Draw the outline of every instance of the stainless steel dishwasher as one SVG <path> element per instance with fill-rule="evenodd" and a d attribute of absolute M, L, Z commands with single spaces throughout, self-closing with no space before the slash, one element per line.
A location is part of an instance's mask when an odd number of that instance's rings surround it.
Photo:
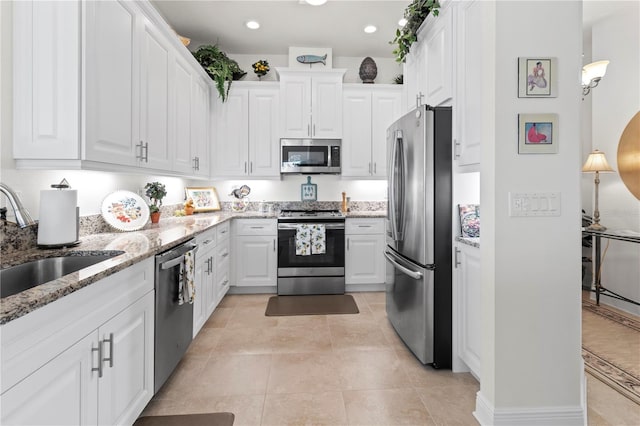
<path fill-rule="evenodd" d="M 184 264 L 186 252 L 197 250 L 196 242 L 192 239 L 156 256 L 155 261 L 155 357 L 154 380 L 154 395 L 161 388 L 171 374 L 186 351 L 192 340 L 193 326 L 193 304 L 187 303 L 179 304 L 178 299 L 181 276 L 181 268 Z"/>

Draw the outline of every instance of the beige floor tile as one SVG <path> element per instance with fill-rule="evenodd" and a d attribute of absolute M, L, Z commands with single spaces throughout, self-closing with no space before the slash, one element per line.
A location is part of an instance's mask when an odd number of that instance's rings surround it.
<path fill-rule="evenodd" d="M 226 327 L 227 323 L 233 312 L 234 308 L 230 307 L 223 307 L 217 306 L 213 313 L 207 322 L 203 326 L 203 328 L 222 328 Z"/>
<path fill-rule="evenodd" d="M 407 349 L 396 350 L 396 353 L 403 369 L 410 379 L 414 387 L 425 387 L 429 388 L 441 386 L 447 386 L 459 384 L 475 385 L 479 382 L 469 373 L 454 373 L 450 370 L 438 370 L 429 365 L 424 365 Z"/>
<path fill-rule="evenodd" d="M 271 355 L 262 354 L 258 355 L 221 354 L 210 357 L 197 379 L 192 381 L 192 385 L 200 397 L 205 398 L 213 396 L 244 395 L 256 395 L 265 394 L 271 362 Z"/>
<path fill-rule="evenodd" d="M 273 345 L 273 335 L 275 328 L 226 328 L 219 330 L 219 336 L 214 351 L 218 353 L 251 354 L 271 354 Z"/>
<path fill-rule="evenodd" d="M 211 328 L 202 328 L 191 343 L 187 351 L 187 354 L 207 356 L 214 350 L 222 334 L 222 330 Z"/>
<path fill-rule="evenodd" d="M 375 315 L 367 307 L 367 311 L 360 311 L 360 313 L 356 314 L 331 315 L 327 315 L 327 322 L 330 326 L 341 325 L 345 325 L 362 323 L 373 324 L 371 325 L 377 324 L 377 319 Z"/>
<path fill-rule="evenodd" d="M 587 385 L 588 409 L 590 414 L 595 414 L 594 419 L 589 418 L 589 425 L 595 424 L 600 425 L 631 426 L 636 426 L 640 425 L 640 406 L 589 374 L 587 374 Z M 603 419 L 607 423 L 601 423 Z"/>
<path fill-rule="evenodd" d="M 324 392 L 322 393 L 271 394 L 266 395 L 263 417 L 262 420 L 262 426 L 281 426 L 320 425 L 335 426 L 346 425 L 346 415 L 342 396 L 340 392 Z"/>
<path fill-rule="evenodd" d="M 388 350 L 354 351 L 342 351 L 335 353 L 338 361 L 339 376 L 341 380 L 341 389 L 348 390 L 406 388 L 411 386 L 409 378 L 401 367 L 400 363 L 394 351 Z"/>
<path fill-rule="evenodd" d="M 185 403 L 186 410 L 190 413 L 231 412 L 235 417 L 233 424 L 235 426 L 253 426 L 260 425 L 264 404 L 264 395 L 260 394 L 256 395 L 212 396 L 206 398 L 198 396 Z"/>
<path fill-rule="evenodd" d="M 374 304 L 385 304 L 386 302 L 386 297 L 385 292 L 366 292 L 362 293 L 365 299 L 368 303 L 370 307 Z"/>
<path fill-rule="evenodd" d="M 193 393 L 192 384 L 198 381 L 200 376 L 206 365 L 209 357 L 196 355 L 186 354 L 179 363 L 174 371 L 162 387 L 154 397 L 157 400 L 167 400 L 183 402 Z"/>
<path fill-rule="evenodd" d="M 273 296 L 273 294 L 257 294 L 241 295 L 227 294 L 221 301 L 218 306 L 221 307 L 238 307 L 263 306 L 265 309 L 268 300 L 270 296 Z"/>
<path fill-rule="evenodd" d="M 303 327 L 278 327 L 270 331 L 270 344 L 273 353 L 293 353 L 316 352 L 325 352 L 332 351 L 331 338 L 328 326 L 323 326 L 310 329 Z"/>
<path fill-rule="evenodd" d="M 331 342 L 334 350 L 365 350 L 384 349 L 388 348 L 389 344 L 381 329 L 374 321 L 360 322 L 343 322 L 342 324 L 336 323 L 335 324 L 330 321 Z"/>
<path fill-rule="evenodd" d="M 462 425 L 477 426 L 478 422 L 472 414 L 476 406 L 476 394 L 479 390 L 479 385 L 465 385 L 437 386 L 426 388 L 416 388 L 416 391 L 432 417 L 437 424 L 444 425 Z"/>
<path fill-rule="evenodd" d="M 226 324 L 225 329 L 233 329 L 251 327 L 257 328 L 276 327 L 278 324 L 278 317 L 265 316 L 265 306 L 238 306 L 233 311 Z"/>
<path fill-rule="evenodd" d="M 278 394 L 289 393 L 339 391 L 341 378 L 336 356 L 332 353 L 315 352 L 306 354 L 273 354 L 271 368 L 267 390 L 267 394 Z"/>
<path fill-rule="evenodd" d="M 302 327 L 308 330 L 314 330 L 321 327 L 328 327 L 327 315 L 295 315 L 291 316 L 277 316 L 277 327 Z"/>
<path fill-rule="evenodd" d="M 142 412 L 140 416 L 151 416 L 172 415 L 189 414 L 193 412 L 191 410 L 184 401 L 154 399 L 153 399 L 152 399 Z"/>
<path fill-rule="evenodd" d="M 417 393 L 412 389 L 388 389 L 384 390 L 343 391 L 348 423 L 352 425 L 372 426 L 377 425 L 435 425 L 433 421 Z"/>

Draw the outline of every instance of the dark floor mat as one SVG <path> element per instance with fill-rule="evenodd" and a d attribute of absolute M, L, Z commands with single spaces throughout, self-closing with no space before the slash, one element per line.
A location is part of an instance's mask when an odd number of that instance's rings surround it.
<path fill-rule="evenodd" d="M 134 426 L 213 426 L 232 426 L 235 418 L 234 414 L 229 412 L 222 412 L 218 413 L 190 414 L 180 415 L 146 416 L 138 418 L 134 424 Z"/>
<path fill-rule="evenodd" d="M 315 315 L 342 314 L 356 314 L 360 312 L 355 301 L 351 295 L 288 295 L 286 296 L 274 296 L 269 299 L 265 314 L 267 316 Z"/>

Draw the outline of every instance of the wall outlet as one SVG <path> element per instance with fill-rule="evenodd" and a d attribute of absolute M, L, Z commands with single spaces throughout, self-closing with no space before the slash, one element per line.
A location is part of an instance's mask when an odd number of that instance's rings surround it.
<path fill-rule="evenodd" d="M 561 216 L 561 193 L 557 192 L 545 193 L 515 193 L 509 192 L 509 216 L 514 217 L 556 216 Z"/>

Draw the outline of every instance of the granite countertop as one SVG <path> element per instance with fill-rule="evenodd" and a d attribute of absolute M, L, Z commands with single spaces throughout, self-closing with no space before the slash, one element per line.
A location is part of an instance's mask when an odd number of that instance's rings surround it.
<path fill-rule="evenodd" d="M 480 248 L 480 237 L 472 238 L 468 237 L 456 236 L 455 241 L 468 245 L 473 247 Z"/>
<path fill-rule="evenodd" d="M 158 224 L 147 224 L 142 230 L 131 232 L 120 232 L 100 233 L 81 237 L 79 245 L 70 248 L 56 249 L 42 249 L 34 248 L 2 256 L 0 268 L 6 268 L 33 260 L 52 257 L 72 255 L 88 255 L 106 251 L 122 251 L 122 254 L 54 280 L 2 299 L 0 306 L 0 325 L 5 324 L 65 296 L 145 259 L 167 250 L 183 242 L 212 227 L 234 218 L 277 218 L 277 213 L 260 213 L 255 211 L 240 213 L 226 212 L 200 213 L 191 216 L 162 218 Z M 386 211 L 353 211 L 346 214 L 346 218 L 386 218 Z"/>
<path fill-rule="evenodd" d="M 130 266 L 171 248 L 214 226 L 234 218 L 276 218 L 276 214 L 269 214 L 253 212 L 240 213 L 222 212 L 202 213 L 191 216 L 162 218 L 158 224 L 147 224 L 142 230 L 131 232 L 117 232 L 96 234 L 82 237 L 79 245 L 70 248 L 56 249 L 41 249 L 35 248 L 2 256 L 1 267 L 5 268 L 38 259 L 70 255 L 90 255 L 96 252 L 111 251 L 123 251 L 124 253 L 107 260 L 85 268 L 65 276 L 2 299 L 0 306 L 0 325 L 16 319 L 32 311 Z"/>

